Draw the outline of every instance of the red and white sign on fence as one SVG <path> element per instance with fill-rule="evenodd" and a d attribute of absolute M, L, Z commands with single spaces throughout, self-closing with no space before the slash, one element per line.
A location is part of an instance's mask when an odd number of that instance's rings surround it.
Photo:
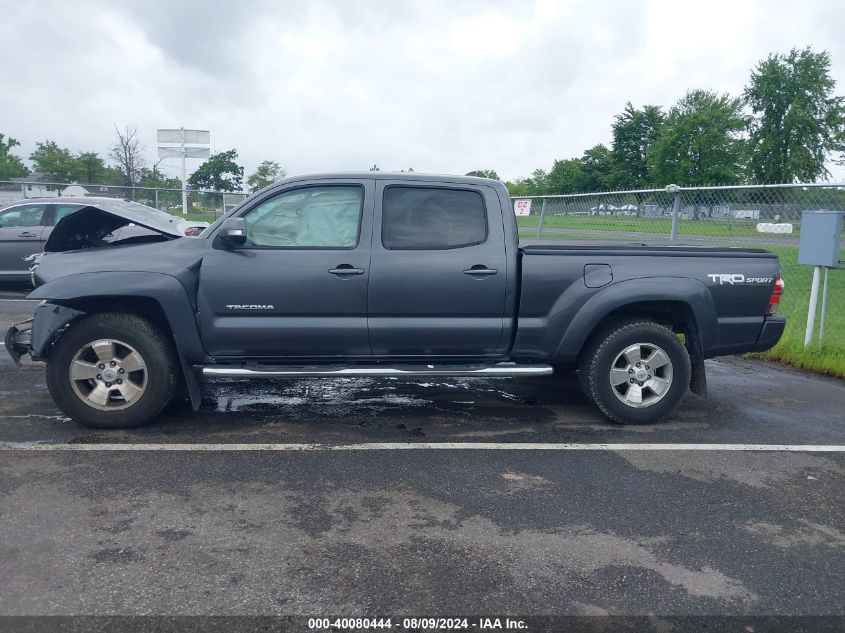
<path fill-rule="evenodd" d="M 514 207 L 514 211 L 516 216 L 528 216 L 530 215 L 532 200 L 530 199 L 517 199 L 513 201 Z"/>

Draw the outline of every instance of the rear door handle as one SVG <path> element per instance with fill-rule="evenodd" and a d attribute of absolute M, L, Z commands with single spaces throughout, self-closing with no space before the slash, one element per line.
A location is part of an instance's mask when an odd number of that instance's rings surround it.
<path fill-rule="evenodd" d="M 361 275 L 365 273 L 365 270 L 360 268 L 356 268 L 348 264 L 342 264 L 337 267 L 327 271 L 331 274 L 338 275 Z"/>
<path fill-rule="evenodd" d="M 497 274 L 498 270 L 485 267 L 473 267 L 463 271 L 464 274 L 472 276 L 476 276 L 480 277 L 493 275 Z"/>
<path fill-rule="evenodd" d="M 28 232 L 24 232 L 20 234 L 19 233 L 18 237 L 23 238 L 35 238 L 36 234 Z"/>

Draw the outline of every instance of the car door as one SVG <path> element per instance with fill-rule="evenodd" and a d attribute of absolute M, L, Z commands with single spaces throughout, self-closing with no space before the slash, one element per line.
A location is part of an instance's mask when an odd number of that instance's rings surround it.
<path fill-rule="evenodd" d="M 508 277 L 503 228 L 498 198 L 491 187 L 400 181 L 379 181 L 376 193 L 377 200 L 368 303 L 370 341 L 374 355 L 392 357 L 488 357 L 501 355 L 508 344 L 503 330 Z"/>
<path fill-rule="evenodd" d="M 43 222 L 48 205 L 44 203 L 32 203 L 15 205 L 0 212 L 0 275 L 7 277 L 28 278 L 29 264 L 23 260 L 30 255 L 41 252 L 44 244 L 43 233 L 44 229 Z"/>
<path fill-rule="evenodd" d="M 369 276 L 373 204 L 373 180 L 334 180 L 329 185 L 317 180 L 291 184 L 281 191 L 268 192 L 242 213 L 246 227 L 246 245 L 226 250 L 211 238 L 209 250 L 202 263 L 199 293 L 199 308 L 202 337 L 208 354 L 213 357 L 234 357 L 292 359 L 370 356 L 370 349 L 366 321 L 366 301 Z"/>

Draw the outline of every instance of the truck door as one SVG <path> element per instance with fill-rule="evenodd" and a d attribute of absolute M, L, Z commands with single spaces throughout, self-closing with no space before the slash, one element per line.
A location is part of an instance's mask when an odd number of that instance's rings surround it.
<path fill-rule="evenodd" d="M 507 346 L 504 325 L 508 273 L 500 203 L 492 187 L 442 183 L 379 180 L 376 189 L 376 208 L 368 303 L 370 341 L 374 355 L 408 357 L 490 357 L 502 354 Z"/>
<path fill-rule="evenodd" d="M 369 280 L 373 195 L 373 180 L 337 181 L 324 185 L 316 180 L 293 184 L 290 188 L 263 196 L 242 214 L 246 225 L 246 245 L 232 249 L 214 248 L 212 241 L 203 260 L 198 294 L 201 332 L 206 351 L 211 357 L 292 358 L 318 358 L 370 356 L 366 319 L 367 284 Z"/>

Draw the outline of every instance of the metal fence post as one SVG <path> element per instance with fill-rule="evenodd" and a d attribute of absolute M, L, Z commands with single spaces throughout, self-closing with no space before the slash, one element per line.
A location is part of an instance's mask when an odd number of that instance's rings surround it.
<path fill-rule="evenodd" d="M 673 186 L 675 195 L 674 200 L 672 216 L 672 220 L 670 240 L 675 241 L 677 237 L 677 229 L 678 221 L 681 205 L 681 198 L 682 194 L 680 188 L 675 185 L 671 185 L 666 189 L 668 190 Z"/>
<path fill-rule="evenodd" d="M 160 210 L 159 199 L 159 191 L 157 187 L 154 191 L 155 197 L 155 207 Z"/>
<path fill-rule="evenodd" d="M 819 346 L 823 342 L 825 326 L 825 320 L 827 301 L 827 297 L 829 274 L 829 268 L 825 266 L 824 271 L 822 297 L 820 321 L 819 334 Z"/>
<path fill-rule="evenodd" d="M 537 229 L 536 236 L 538 239 L 542 237 L 542 233 L 546 211 L 547 203 L 546 198 L 543 198 L 540 216 Z"/>

